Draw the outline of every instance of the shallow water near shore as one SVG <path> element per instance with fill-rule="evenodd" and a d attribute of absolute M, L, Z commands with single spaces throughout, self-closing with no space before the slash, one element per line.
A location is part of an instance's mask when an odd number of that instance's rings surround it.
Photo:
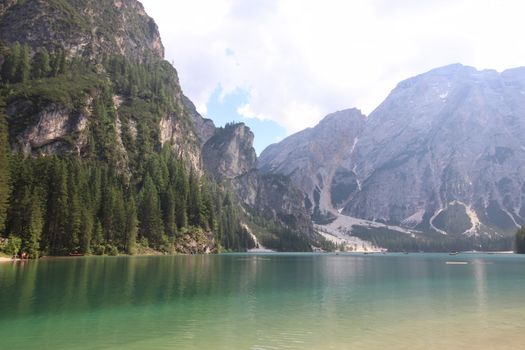
<path fill-rule="evenodd" d="M 104 257 L 62 258 L 0 264 L 0 348 L 11 349 L 45 348 L 60 349 L 347 349 L 522 349 L 525 342 L 525 257 L 513 255 L 460 254 L 456 256 L 445 254 L 397 254 L 375 255 L 347 254 L 226 254 L 206 256 Z"/>

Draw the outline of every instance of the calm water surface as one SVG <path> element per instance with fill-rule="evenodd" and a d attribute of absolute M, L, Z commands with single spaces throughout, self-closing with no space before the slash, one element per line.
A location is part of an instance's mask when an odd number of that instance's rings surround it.
<path fill-rule="evenodd" d="M 274 254 L 261 255 L 234 254 L 210 256 L 123 257 L 96 257 L 41 260 L 34 262 L 0 264 L 0 349 L 347 349 L 525 349 L 525 258 L 520 256 L 464 254 L 454 256 L 435 254 L 386 255 Z M 469 264 L 453 265 L 446 261 L 463 261 Z"/>

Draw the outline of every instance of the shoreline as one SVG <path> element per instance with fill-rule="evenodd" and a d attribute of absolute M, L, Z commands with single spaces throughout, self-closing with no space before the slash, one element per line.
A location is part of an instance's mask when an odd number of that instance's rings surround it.
<path fill-rule="evenodd" d="M 12 262 L 19 261 L 19 259 L 13 259 L 8 257 L 4 257 L 0 256 L 0 263 Z"/>

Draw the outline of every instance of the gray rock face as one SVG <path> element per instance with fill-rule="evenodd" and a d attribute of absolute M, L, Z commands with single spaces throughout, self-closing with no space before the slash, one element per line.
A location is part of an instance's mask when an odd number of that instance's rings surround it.
<path fill-rule="evenodd" d="M 60 2 L 44 0 L 37 0 L 17 1 L 9 0 L 0 5 L 0 36 L 5 44 L 11 44 L 17 41 L 28 44 L 34 50 L 45 46 L 50 51 L 56 51 L 58 44 L 65 49 L 69 57 L 99 57 L 104 53 L 116 53 L 124 55 L 128 58 L 141 61 L 148 55 L 161 59 L 164 55 L 164 50 L 156 24 L 146 13 L 141 3 L 135 0 L 89 1 L 74 1 Z"/>
<path fill-rule="evenodd" d="M 242 123 L 239 123 L 216 129 L 214 135 L 207 141 L 203 147 L 203 160 L 206 168 L 216 179 L 221 180 L 225 178 L 231 179 L 244 174 L 256 168 L 257 157 L 253 145 L 254 136 L 250 129 Z"/>
<path fill-rule="evenodd" d="M 38 154 L 42 155 L 57 154 L 75 154 L 80 155 L 80 150 L 84 145 L 86 140 L 83 133 L 88 124 L 89 110 L 91 100 L 87 99 L 88 106 L 79 112 L 74 112 L 63 106 L 55 104 L 49 104 L 45 109 L 34 111 L 33 106 L 25 101 L 16 101 L 6 107 L 6 115 L 13 121 L 10 130 L 13 149 L 21 151 L 26 154 Z M 23 123 L 16 124 L 15 122 L 20 115 L 25 116 L 24 120 L 29 120 L 32 122 L 27 125 Z M 76 136 L 74 141 L 72 135 Z"/>
<path fill-rule="evenodd" d="M 420 229 L 452 233 L 510 233 L 525 221 L 525 68 L 517 68 L 500 73 L 490 70 L 481 71 L 457 64 L 436 69 L 399 83 L 384 102 L 368 117 L 355 142 L 340 143 L 345 149 L 338 163 L 341 170 L 336 170 L 333 182 L 323 184 L 330 189 L 330 201 L 334 208 L 352 216 Z M 303 160 L 312 157 L 306 153 L 276 159 L 275 154 L 288 154 L 283 149 L 297 149 L 297 143 L 290 144 L 290 138 L 262 153 L 260 161 L 261 168 L 274 172 L 290 173 L 290 169 L 308 174 L 314 182 L 318 176 L 318 168 L 308 169 Z M 315 144 L 322 141 L 312 137 L 309 141 Z M 343 128 L 334 128 L 338 134 L 344 133 Z M 302 182 L 291 176 L 299 184 L 306 183 L 306 179 Z"/>
<path fill-rule="evenodd" d="M 191 120 L 192 120 L 195 132 L 200 141 L 201 147 L 214 135 L 216 128 L 215 124 L 211 119 L 203 118 L 197 111 L 194 104 L 190 99 L 183 95 L 183 101 L 184 107 Z"/>
<path fill-rule="evenodd" d="M 214 135 L 204 144 L 202 152 L 204 166 L 218 181 L 231 184 L 241 203 L 248 211 L 252 210 L 267 220 L 284 225 L 300 235 L 313 238 L 313 227 L 308 213 L 303 202 L 304 197 L 303 192 L 296 188 L 288 177 L 270 174 L 264 175 L 257 170 L 257 159 L 253 144 L 254 135 L 249 128 L 242 123 L 239 123 L 216 129 Z"/>
<path fill-rule="evenodd" d="M 307 129 L 289 137 L 277 144 L 271 145 L 262 152 L 259 160 L 261 171 L 265 173 L 280 173 L 291 177 L 294 184 L 306 194 L 305 204 L 314 215 L 314 219 L 319 219 L 331 213 L 335 207 L 345 204 L 350 194 L 357 190 L 358 186 L 353 168 L 348 160 L 351 156 L 358 138 L 365 125 L 366 118 L 358 109 L 348 109 L 328 115 L 314 128 Z M 337 193 L 331 193 L 332 187 Z"/>
<path fill-rule="evenodd" d="M 304 196 L 303 192 L 296 188 L 289 177 L 276 174 L 261 174 L 258 170 L 254 169 L 249 172 L 233 180 L 232 184 L 243 204 L 270 222 L 275 222 L 286 225 L 290 229 L 298 235 L 310 238 L 314 238 L 314 233 L 312 223 L 308 212 L 303 204 L 303 200 Z"/>

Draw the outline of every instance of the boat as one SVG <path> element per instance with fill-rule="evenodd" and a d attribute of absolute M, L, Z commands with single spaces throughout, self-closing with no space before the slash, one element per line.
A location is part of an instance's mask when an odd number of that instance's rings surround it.
<path fill-rule="evenodd" d="M 460 253 L 458 252 L 450 252 L 449 255 L 457 255 Z"/>

